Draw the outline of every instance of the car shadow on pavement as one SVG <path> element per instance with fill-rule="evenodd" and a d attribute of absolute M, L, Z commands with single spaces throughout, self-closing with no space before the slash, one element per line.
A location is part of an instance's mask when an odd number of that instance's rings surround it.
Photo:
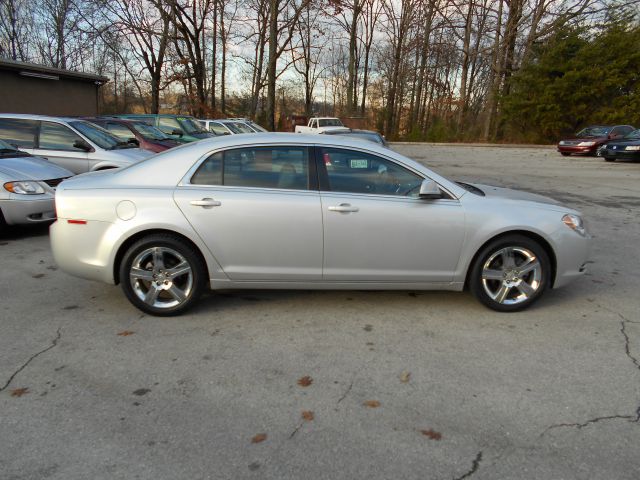
<path fill-rule="evenodd" d="M 20 240 L 24 238 L 28 238 L 40 236 L 47 236 L 49 233 L 49 223 L 45 224 L 41 224 L 24 226 L 4 226 L 0 227 L 0 241 L 5 241 Z"/>

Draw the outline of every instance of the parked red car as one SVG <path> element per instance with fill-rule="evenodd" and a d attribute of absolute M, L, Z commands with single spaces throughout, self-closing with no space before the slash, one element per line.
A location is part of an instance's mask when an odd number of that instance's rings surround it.
<path fill-rule="evenodd" d="M 591 155 L 602 156 L 605 143 L 609 140 L 621 138 L 636 129 L 629 125 L 619 125 L 599 126 L 595 125 L 584 128 L 580 131 L 572 138 L 560 140 L 557 148 L 561 155 L 566 156 L 573 154 Z"/>
<path fill-rule="evenodd" d="M 181 143 L 171 138 L 160 130 L 143 122 L 107 117 L 86 117 L 84 119 L 101 127 L 106 129 L 116 136 L 124 141 L 132 141 L 137 142 L 140 148 L 158 153 L 174 147 L 180 145 Z"/>

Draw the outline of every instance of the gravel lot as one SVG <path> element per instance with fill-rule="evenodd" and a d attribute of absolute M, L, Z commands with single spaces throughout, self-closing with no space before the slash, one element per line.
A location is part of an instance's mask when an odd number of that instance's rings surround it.
<path fill-rule="evenodd" d="M 593 158 L 562 158 L 552 149 L 397 145 L 398 150 L 455 179 L 514 187 L 555 197 L 582 211 L 595 238 L 590 274 L 567 287 L 551 292 L 530 311 L 503 315 L 484 308 L 467 293 L 256 291 L 207 295 L 195 310 L 179 318 L 150 318 L 133 309 L 117 287 L 82 281 L 58 271 L 51 257 L 46 228 L 15 230 L 0 236 L 2 309 L 0 324 L 0 479 L 13 479 L 393 479 L 640 479 L 640 295 L 640 223 L 640 163 L 609 163 Z"/>

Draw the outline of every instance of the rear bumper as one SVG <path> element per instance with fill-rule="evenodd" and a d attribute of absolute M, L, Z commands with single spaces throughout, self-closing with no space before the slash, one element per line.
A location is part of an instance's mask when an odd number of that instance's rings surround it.
<path fill-rule="evenodd" d="M 0 208 L 8 225 L 17 225 L 34 224 L 50 222 L 56 219 L 54 200 L 53 196 L 47 195 L 45 199 L 38 195 L 39 199 L 23 195 L 18 198 L 14 198 L 18 196 L 13 194 L 13 198 L 6 200 L 0 200 Z"/>
<path fill-rule="evenodd" d="M 114 284 L 113 269 L 111 258 L 113 244 L 109 234 L 110 228 L 113 224 L 107 222 L 89 221 L 83 224 L 71 223 L 66 219 L 59 219 L 50 226 L 50 239 L 54 259 L 57 265 L 64 271 L 78 277 Z"/>

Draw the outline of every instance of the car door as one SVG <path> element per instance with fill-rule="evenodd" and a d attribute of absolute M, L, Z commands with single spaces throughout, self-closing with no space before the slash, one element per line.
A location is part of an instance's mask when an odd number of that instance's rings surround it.
<path fill-rule="evenodd" d="M 324 251 L 323 280 L 344 282 L 451 282 L 458 262 L 465 232 L 464 210 L 457 199 L 443 191 L 443 198 L 435 200 L 419 199 L 419 191 L 423 177 L 390 159 L 353 149 L 317 147 L 324 234 Z"/>
<path fill-rule="evenodd" d="M 41 121 L 38 140 L 34 153 L 77 174 L 89 171 L 89 161 L 87 151 L 77 146 L 77 142 L 87 143 L 84 139 L 65 125 L 53 122 L 45 121 Z"/>
<path fill-rule="evenodd" d="M 229 278 L 236 281 L 317 281 L 322 279 L 322 219 L 313 158 L 311 148 L 296 146 L 253 146 L 251 147 L 230 149 L 212 154 L 176 189 L 174 196 L 177 205 L 208 247 Z"/>

